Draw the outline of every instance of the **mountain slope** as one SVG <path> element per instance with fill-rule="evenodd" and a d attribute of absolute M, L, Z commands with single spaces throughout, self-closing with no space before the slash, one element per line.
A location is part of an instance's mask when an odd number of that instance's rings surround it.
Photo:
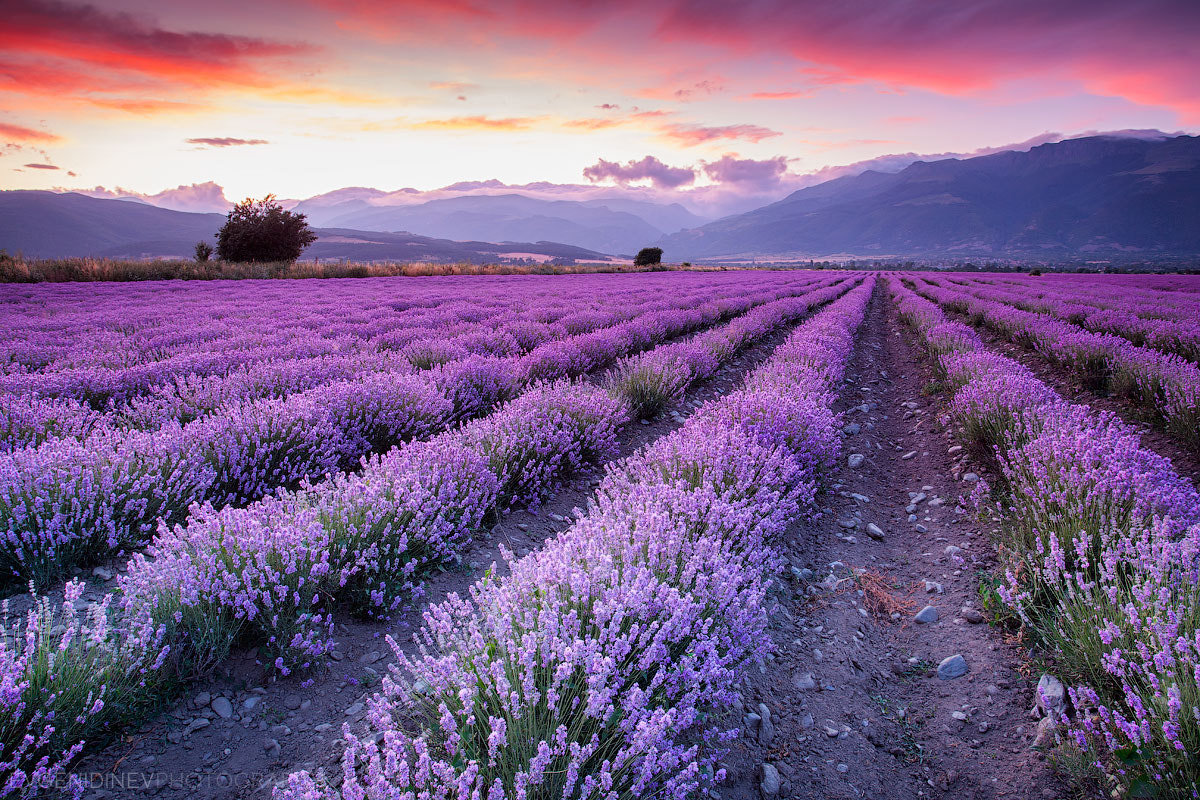
<path fill-rule="evenodd" d="M 388 204 L 384 198 L 365 194 L 365 190 L 354 190 L 339 198 L 319 197 L 298 203 L 295 209 L 310 215 L 313 224 L 378 231 L 403 231 L 426 236 L 460 240 L 513 241 L 553 240 L 604 252 L 631 253 L 667 234 L 703 222 L 678 204 L 660 204 L 617 199 L 598 199 L 585 201 L 545 200 L 517 194 L 473 194 L 414 203 Z"/>
<path fill-rule="evenodd" d="M 0 191 L 0 248 L 32 258 L 90 257 L 132 258 L 189 257 L 198 241 L 211 241 L 225 220 L 225 215 L 178 212 L 131 201 L 94 198 L 77 194 L 42 191 Z M 319 240 L 305 251 L 304 258 L 393 261 L 485 262 L 528 255 L 554 259 L 597 261 L 607 259 L 601 253 L 552 241 L 514 242 L 498 245 L 480 241 L 455 241 L 403 233 L 384 233 L 343 228 L 315 228 Z"/>
<path fill-rule="evenodd" d="M 1200 204 L 1200 136 L 1150 140 L 1096 136 L 1037 146 L 1026 152 L 1006 152 L 973 158 L 914 163 L 895 175 L 870 171 L 802 189 L 771 205 L 664 238 L 660 243 L 670 260 L 780 255 L 807 257 L 844 253 L 859 255 L 1025 255 L 1054 256 L 1112 252 L 1200 254 L 1200 218 L 1194 211 Z"/>

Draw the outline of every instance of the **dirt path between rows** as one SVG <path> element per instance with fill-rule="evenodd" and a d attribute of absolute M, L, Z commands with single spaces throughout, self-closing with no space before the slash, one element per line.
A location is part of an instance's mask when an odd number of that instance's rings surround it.
<path fill-rule="evenodd" d="M 745 730 L 726 758 L 729 780 L 717 791 L 722 800 L 760 798 L 1054 798 L 1063 795 L 1041 753 L 1031 749 L 1036 723 L 1030 716 L 1038 674 L 1028 676 L 1024 652 L 983 619 L 977 589 L 977 572 L 993 565 L 994 549 L 989 534 L 957 500 L 971 493 L 973 472 L 979 472 L 936 420 L 938 399 L 921 394 L 933 376 L 880 286 L 864 321 L 838 408 L 846 412 L 846 455 L 819 520 L 796 528 L 785 545 L 792 566 L 775 593 L 780 606 L 772 624 L 777 651 L 773 660 L 748 678 L 738 721 Z M 939 664 L 960 655 L 968 671 L 957 678 L 939 678 Z M 936 610 L 936 621 L 921 625 L 913 617 L 928 605 Z M 776 768 L 780 784 L 776 787 L 764 763 Z M 867 608 L 879 597 L 897 605 Z M 940 669 L 952 675 L 953 659 Z"/>
<path fill-rule="evenodd" d="M 90 787 L 84 796 L 93 800 L 140 797 L 229 799 L 270 797 L 270 788 L 294 771 L 321 767 L 340 772 L 341 732 L 344 721 L 363 729 L 364 704 L 395 657 L 383 637 L 390 633 L 407 651 L 416 652 L 412 639 L 426 604 L 438 602 L 454 591 L 463 594 L 500 556 L 501 545 L 522 556 L 569 526 L 573 509 L 585 507 L 600 473 L 577 477 L 536 511 L 515 511 L 461 554 L 461 562 L 428 579 L 421 602 L 403 612 L 390 624 L 371 624 L 345 617 L 338 621 L 336 659 L 327 669 L 270 682 L 252 652 L 239 653 L 222 665 L 212 678 L 190 688 L 186 696 L 150 722 L 82 762 L 76 771 Z M 745 374 L 769 355 L 794 327 L 786 326 L 747 349 L 708 380 L 695 385 L 682 400 L 650 422 L 628 426 L 620 438 L 622 458 L 677 428 L 696 406 L 740 385 Z M 506 572 L 500 562 L 496 574 Z"/>

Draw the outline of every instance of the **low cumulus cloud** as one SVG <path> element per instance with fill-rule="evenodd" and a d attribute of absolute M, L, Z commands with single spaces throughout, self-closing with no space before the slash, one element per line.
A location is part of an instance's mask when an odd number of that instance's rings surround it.
<path fill-rule="evenodd" d="M 118 187 L 111 190 L 103 186 L 98 186 L 88 189 L 72 189 L 57 187 L 55 191 L 68 191 L 104 199 L 132 200 L 178 211 L 199 212 L 226 212 L 233 204 L 224 196 L 223 187 L 212 181 L 207 182 L 182 185 L 153 194 L 143 193 Z"/>
<path fill-rule="evenodd" d="M 764 188 L 771 187 L 779 184 L 788 167 L 788 159 L 783 156 L 760 160 L 750 159 L 740 159 L 733 155 L 726 154 L 720 160 L 705 163 L 702 168 L 706 176 L 715 183 L 750 185 Z"/>
<path fill-rule="evenodd" d="M 649 155 L 640 160 L 627 162 L 625 165 L 601 159 L 595 164 L 584 169 L 583 176 L 595 184 L 609 179 L 621 186 L 648 179 L 655 188 L 673 189 L 694 183 L 696 176 L 695 170 L 689 167 L 673 167 Z"/>
<path fill-rule="evenodd" d="M 202 147 L 215 148 L 220 148 L 242 146 L 264 145 L 269 144 L 269 140 L 259 139 L 247 139 L 231 137 L 198 137 L 186 139 L 187 143 Z"/>

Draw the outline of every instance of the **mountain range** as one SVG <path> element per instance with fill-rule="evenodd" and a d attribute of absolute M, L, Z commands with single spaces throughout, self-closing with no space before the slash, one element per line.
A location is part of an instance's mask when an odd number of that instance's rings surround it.
<path fill-rule="evenodd" d="M 775 203 L 708 222 L 680 204 L 614 197 L 565 200 L 532 197 L 486 182 L 445 187 L 434 200 L 413 189 L 390 192 L 354 186 L 289 204 L 308 216 L 319 237 L 305 257 L 369 260 L 478 261 L 512 258 L 603 260 L 606 254 L 629 256 L 645 245 L 661 245 L 668 261 L 733 261 L 830 257 L 1001 257 L 1047 259 L 1093 255 L 1200 255 L 1200 136 L 1087 136 L 985 155 L 914 162 L 897 171 L 862 170 L 797 190 Z M 104 199 L 66 192 L 0 191 L 0 248 L 34 257 L 82 256 L 137 257 L 189 256 L 196 241 L 209 241 L 225 219 L 223 214 L 174 211 L 130 199 Z"/>
<path fill-rule="evenodd" d="M 814 257 L 842 254 L 865 256 L 1000 256 L 1049 258 L 1093 253 L 1200 254 L 1200 137 L 1182 136 L 1154 140 L 1095 135 L 973 158 L 913 163 L 894 175 L 870 170 L 796 191 L 776 203 L 663 238 L 659 243 L 673 260 L 731 260 L 762 257 Z"/>
<path fill-rule="evenodd" d="M 43 191 L 0 191 L 0 246 L 11 253 L 37 258 L 83 257 L 137 258 L 190 257 L 197 241 L 213 242 L 214 235 L 226 219 L 223 214 L 179 212 L 133 201 L 95 198 L 78 194 Z M 316 227 L 317 241 L 305 251 L 305 258 L 344 259 L 359 261 L 419 261 L 484 263 L 507 259 L 582 261 L 604 261 L 608 257 L 598 252 L 558 242 L 516 242 L 454 241 L 412 234 Z"/>
<path fill-rule="evenodd" d="M 631 254 L 667 234 L 707 222 L 678 204 L 663 204 L 617 199 L 575 201 L 532 198 L 515 193 L 466 195 L 411 204 L 388 202 L 395 196 L 369 189 L 348 189 L 298 202 L 293 209 L 307 214 L 310 224 L 373 231 L 405 231 L 432 237 L 494 241 L 559 241 L 602 252 Z"/>

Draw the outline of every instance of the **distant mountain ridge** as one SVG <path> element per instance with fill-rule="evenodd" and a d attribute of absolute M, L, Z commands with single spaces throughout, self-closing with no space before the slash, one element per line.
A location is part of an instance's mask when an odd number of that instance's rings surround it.
<path fill-rule="evenodd" d="M 1182 136 L 1153 140 L 1096 135 L 1036 146 L 1026 152 L 1008 151 L 974 158 L 916 162 L 897 173 L 863 172 L 802 189 L 773 204 L 662 238 L 659 243 L 669 260 L 736 259 L 772 256 L 813 257 L 841 254 L 868 256 L 1000 255 L 1049 257 L 1095 253 L 1198 254 L 1200 246 L 1200 137 Z"/>
<path fill-rule="evenodd" d="M 223 214 L 179 212 L 128 200 L 94 198 L 78 194 L 27 190 L 19 191 L 0 191 L 0 248 L 34 258 L 89 257 L 133 258 L 191 257 L 196 242 L 210 241 L 226 219 Z M 599 252 L 551 241 L 494 243 L 479 241 L 454 241 L 412 234 L 316 227 L 318 241 L 305 251 L 304 258 L 484 263 L 505 258 L 522 258 L 603 261 L 608 257 Z"/>
<path fill-rule="evenodd" d="M 311 224 L 371 231 L 405 232 L 453 240 L 520 241 L 558 241 L 601 252 L 631 254 L 665 235 L 705 222 L 678 204 L 659 204 L 618 199 L 568 200 L 545 200 L 512 192 L 501 194 L 472 194 L 413 203 L 388 203 L 389 193 L 352 187 L 299 202 L 293 208 L 308 215 Z"/>

